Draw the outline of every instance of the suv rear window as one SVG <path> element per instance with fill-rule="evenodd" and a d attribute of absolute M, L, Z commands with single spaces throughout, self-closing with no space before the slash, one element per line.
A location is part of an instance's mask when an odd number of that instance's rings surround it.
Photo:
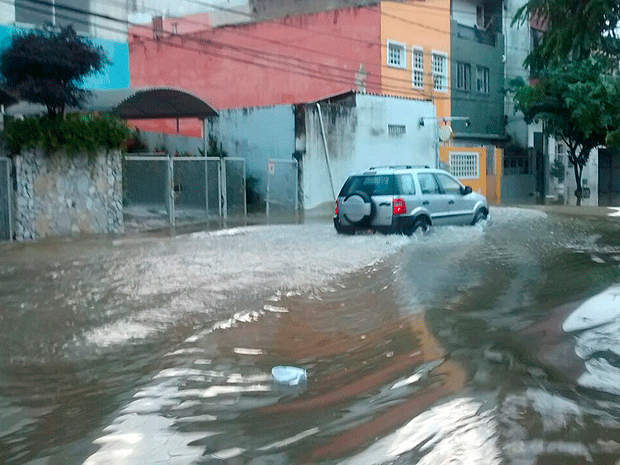
<path fill-rule="evenodd" d="M 340 197 L 344 197 L 356 191 L 361 191 L 371 196 L 374 195 L 394 195 L 394 175 L 369 175 L 367 176 L 351 176 L 345 183 L 340 193 Z"/>
<path fill-rule="evenodd" d="M 371 175 L 351 176 L 345 183 L 339 195 L 340 197 L 344 197 L 356 191 L 362 191 L 369 195 L 415 195 L 415 189 L 413 181 L 413 177 L 409 174 L 400 174 L 398 175 Z"/>

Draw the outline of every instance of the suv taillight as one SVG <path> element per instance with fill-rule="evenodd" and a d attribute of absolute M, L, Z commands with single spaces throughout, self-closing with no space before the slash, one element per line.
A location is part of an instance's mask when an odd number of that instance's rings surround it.
<path fill-rule="evenodd" d="M 396 198 L 395 200 L 394 198 L 392 205 L 393 215 L 398 215 L 405 214 L 406 212 L 406 207 L 404 199 L 400 198 Z"/>
<path fill-rule="evenodd" d="M 336 201 L 335 204 L 335 217 L 338 217 L 338 201 Z"/>

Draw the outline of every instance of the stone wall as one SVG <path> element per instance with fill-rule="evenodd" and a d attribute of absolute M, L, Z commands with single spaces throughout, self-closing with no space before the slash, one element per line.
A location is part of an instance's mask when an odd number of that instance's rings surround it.
<path fill-rule="evenodd" d="M 122 164 L 120 151 L 100 152 L 96 157 L 56 155 L 50 157 L 37 153 L 25 153 L 15 157 L 15 179 L 16 179 L 14 227 L 17 240 L 39 239 L 51 236 L 104 233 L 119 233 L 123 231 L 122 178 Z"/>

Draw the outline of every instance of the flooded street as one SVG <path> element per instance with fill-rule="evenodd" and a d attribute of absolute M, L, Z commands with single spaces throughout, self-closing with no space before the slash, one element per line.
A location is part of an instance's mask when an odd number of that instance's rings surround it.
<path fill-rule="evenodd" d="M 380 235 L 338 236 L 329 221 L 295 225 L 266 225 L 196 233 L 169 238 L 140 237 L 0 246 L 0 464 L 193 464 L 268 465 L 336 463 L 359 464 L 620 464 L 620 238 L 617 218 L 558 215 L 534 210 L 495 208 L 489 223 L 472 227 L 443 227 L 413 238 Z M 273 383 L 271 369 L 280 364 L 307 369 L 307 383 L 287 387 Z"/>

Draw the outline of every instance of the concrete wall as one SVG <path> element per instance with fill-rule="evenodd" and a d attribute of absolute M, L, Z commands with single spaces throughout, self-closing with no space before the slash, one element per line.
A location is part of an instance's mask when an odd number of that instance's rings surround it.
<path fill-rule="evenodd" d="M 92 43 L 103 48 L 112 63 L 103 69 L 102 73 L 89 76 L 84 80 L 81 87 L 87 89 L 95 89 L 100 90 L 126 88 L 129 87 L 129 57 L 128 46 L 126 42 L 120 42 L 104 39 L 92 38 Z M 25 30 L 6 25 L 0 25 L 0 51 L 10 45 L 11 37 L 15 32 Z"/>
<path fill-rule="evenodd" d="M 200 150 L 204 150 L 204 141 L 202 137 L 193 137 L 174 135 L 162 133 L 140 132 L 140 138 L 147 146 L 149 152 L 153 152 L 157 149 L 161 148 L 165 148 L 166 153 L 173 155 L 177 152 L 181 154 L 188 152 L 193 156 L 202 156 Z"/>
<path fill-rule="evenodd" d="M 331 103 L 321 105 L 334 189 L 337 194 L 348 176 L 353 172 L 366 169 L 372 166 L 396 164 L 418 164 L 436 166 L 437 151 L 435 125 L 431 124 L 419 126 L 420 117 L 435 117 L 435 108 L 431 102 L 360 94 L 356 94 L 354 102 L 349 104 Z M 305 154 L 303 160 L 303 180 L 304 208 L 311 209 L 333 202 L 333 198 L 317 109 L 315 105 L 307 105 L 305 111 Z M 405 126 L 405 133 L 399 136 L 389 135 L 388 125 Z"/>
<path fill-rule="evenodd" d="M 527 0 L 505 0 L 504 3 L 506 8 L 503 20 L 503 31 L 505 39 L 505 66 L 504 68 L 506 85 L 512 79 L 520 77 L 527 82 L 529 75 L 528 69 L 524 68 L 523 64 L 530 50 L 530 32 L 529 23 L 512 26 L 512 22 L 517 10 L 527 2 Z M 513 100 L 509 94 L 505 98 L 506 132 L 516 144 L 517 143 L 522 147 L 527 147 L 528 129 L 521 112 L 516 111 Z"/>
<path fill-rule="evenodd" d="M 292 105 L 280 105 L 278 106 L 223 110 L 219 111 L 219 117 L 213 120 L 209 129 L 209 133 L 215 136 L 228 156 L 244 158 L 246 162 L 246 174 L 257 179 L 256 190 L 263 199 L 266 194 L 268 163 L 269 158 L 291 160 L 295 149 L 295 119 Z"/>
<path fill-rule="evenodd" d="M 40 154 L 26 153 L 15 157 L 15 173 L 16 181 L 14 227 L 17 240 L 41 239 L 46 237 L 76 234 L 105 233 L 118 233 L 123 231 L 122 179 L 121 152 L 100 153 L 91 160 L 86 155 L 48 157 Z"/>

